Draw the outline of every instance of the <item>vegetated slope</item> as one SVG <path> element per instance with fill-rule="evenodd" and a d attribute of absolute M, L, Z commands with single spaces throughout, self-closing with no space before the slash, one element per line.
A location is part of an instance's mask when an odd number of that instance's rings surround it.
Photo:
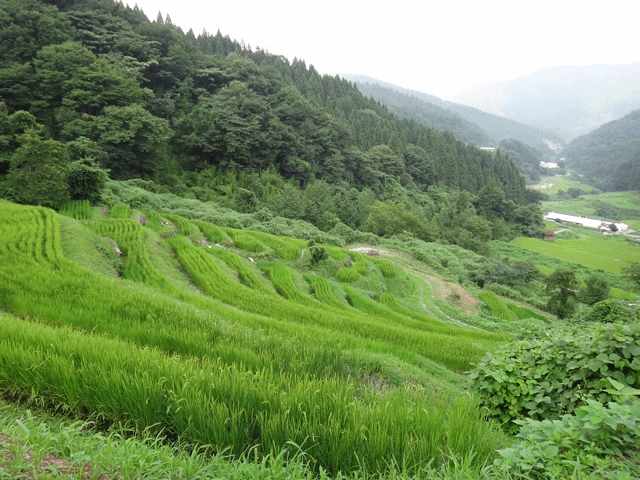
<path fill-rule="evenodd" d="M 347 75 L 346 77 L 356 83 L 359 90 L 365 95 L 373 98 L 385 105 L 400 118 L 410 119 L 440 131 L 451 131 L 457 139 L 481 147 L 494 146 L 496 141 L 492 138 L 477 125 L 466 120 L 457 114 L 438 106 L 435 102 L 440 100 L 435 97 L 425 96 L 427 98 L 420 98 L 391 85 L 383 83 L 368 77 Z"/>
<path fill-rule="evenodd" d="M 527 179 L 529 183 L 534 183 L 539 181 L 541 177 L 540 175 L 542 171 L 541 162 L 544 158 L 539 151 L 528 146 L 517 140 L 511 139 L 505 139 L 500 142 L 499 147 L 501 152 L 509 156 L 519 170 Z"/>
<path fill-rule="evenodd" d="M 476 194 L 489 183 L 497 182 L 512 201 L 526 203 L 525 187 L 515 167 L 506 158 L 494 159 L 491 155 L 423 125 L 399 118 L 378 102 L 362 95 L 352 83 L 339 77 L 323 76 L 303 61 L 251 49 L 220 34 L 184 32 L 166 19 L 149 20 L 137 7 L 129 8 L 118 2 L 97 0 L 58 2 L 58 7 L 35 0 L 26 2 L 6 1 L 5 18 L 0 32 L 2 77 L 11 80 L 0 82 L 0 121 L 24 110 L 22 123 L 45 129 L 55 141 L 68 145 L 72 160 L 92 156 L 116 179 L 151 178 L 178 193 L 195 186 L 200 196 L 206 197 L 204 171 L 256 174 L 271 170 L 303 186 L 317 178 L 359 189 L 370 188 L 379 197 L 388 190 L 441 184 Z M 20 145 L 19 139 L 10 135 L 1 142 L 0 175 L 8 169 L 7 159 Z M 256 203 L 246 189 L 241 208 L 251 212 Z M 23 46 L 10 41 L 16 34 L 35 41 Z M 48 24 L 48 35 L 39 35 L 37 25 Z"/>
<path fill-rule="evenodd" d="M 604 123 L 617 119 L 640 107 L 640 93 L 637 88 L 640 77 L 640 62 L 622 65 L 605 65 L 601 64 L 581 67 L 563 66 L 541 69 L 527 76 L 504 82 L 492 82 L 474 86 L 454 96 L 450 100 L 467 105 L 526 124 L 554 128 L 571 138 L 585 134 Z"/>
<path fill-rule="evenodd" d="M 563 149 L 562 154 L 567 160 L 569 166 L 585 176 L 585 181 L 594 185 L 601 189 L 617 191 L 640 189 L 640 109 L 632 112 L 622 118 L 608 123 L 588 134 L 577 138 L 572 141 Z"/>
<path fill-rule="evenodd" d="M 441 129 L 437 125 L 441 118 L 445 130 L 450 130 L 455 134 L 460 131 L 458 138 L 482 146 L 494 146 L 502 140 L 507 139 L 515 139 L 537 150 L 542 154 L 548 156 L 554 155 L 549 146 L 563 146 L 565 142 L 562 137 L 548 130 L 517 122 L 509 118 L 463 104 L 450 102 L 425 93 L 407 89 L 364 76 L 346 76 L 357 84 L 359 89 L 390 107 L 397 114 L 431 126 L 430 122 L 434 122 L 433 128 Z M 479 144 L 474 139 L 484 141 L 488 138 L 489 143 Z M 407 105 L 401 111 L 393 105 Z M 431 120 L 432 112 L 436 113 L 438 120 Z M 404 116 L 399 112 L 404 111 Z M 413 110 L 412 116 L 408 115 Z M 449 126 L 455 129 L 445 128 Z"/>
<path fill-rule="evenodd" d="M 344 288 L 355 308 L 344 308 L 299 291 L 282 258 L 272 252 L 290 240 L 261 234 L 262 253 L 225 249 L 229 253 L 220 257 L 210 254 L 215 248 L 199 235 L 208 225 L 172 216 L 176 229 L 164 231 L 155 213 L 149 228 L 133 218 L 120 218 L 127 209 L 115 208 L 110 218 L 99 218 L 78 225 L 115 240 L 124 254 L 123 280 L 100 275 L 79 266 L 63 254 L 58 214 L 45 208 L 0 203 L 0 309 L 13 315 L 0 322 L 0 389 L 15 396 L 32 396 L 79 416 L 93 412 L 110 421 L 125 422 L 140 432 L 144 431 L 238 455 L 251 451 L 260 456 L 283 451 L 291 441 L 302 448 L 312 467 L 334 473 L 362 469 L 380 473 L 397 461 L 411 470 L 447 451 L 464 455 L 473 452 L 481 463 L 493 453 L 499 439 L 465 397 L 455 398 L 456 386 L 424 372 L 447 372 L 452 378 L 506 337 L 500 335 L 454 327 L 421 315 L 406 316 L 366 297 L 358 290 Z M 144 241 L 150 227 L 163 231 L 181 263 L 202 293 L 183 288 L 159 272 L 148 248 L 167 248 L 162 236 L 156 236 L 158 244 L 149 246 Z M 263 288 L 252 274 L 250 256 L 271 273 L 276 291 Z M 372 263 L 354 253 L 365 277 L 388 278 Z M 221 269 L 221 260 L 237 273 Z M 385 267 L 387 275 L 399 274 Z"/>

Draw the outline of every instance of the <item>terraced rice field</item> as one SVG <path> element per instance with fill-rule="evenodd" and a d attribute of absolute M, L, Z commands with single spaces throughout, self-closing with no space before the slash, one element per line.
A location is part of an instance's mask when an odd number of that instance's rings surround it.
<path fill-rule="evenodd" d="M 84 268 L 63 256 L 58 214 L 48 209 L 0 203 L 0 388 L 14 395 L 40 398 L 57 409 L 79 416 L 97 412 L 105 421 L 127 424 L 138 432 L 165 435 L 184 444 L 208 447 L 235 456 L 280 454 L 293 444 L 303 448 L 311 470 L 333 473 L 365 470 L 383 472 L 395 463 L 411 472 L 449 452 L 485 461 L 495 451 L 498 435 L 469 397 L 447 393 L 458 390 L 444 378 L 455 378 L 509 336 L 456 327 L 405 309 L 390 293 L 382 303 L 359 290 L 318 275 L 304 277 L 315 293 L 299 290 L 285 261 L 300 250 L 300 242 L 243 231 L 236 231 L 168 216 L 176 225 L 167 241 L 133 218 L 128 205 L 117 206 L 109 218 L 76 225 L 114 240 L 126 261 L 122 279 L 106 277 Z M 169 250 L 197 288 L 189 291 L 161 273 L 151 260 L 149 248 Z M 358 275 L 395 281 L 391 264 L 353 255 Z M 192 240 L 199 231 L 215 236 L 222 231 L 234 239 L 234 251 Z M 271 258 L 258 264 L 270 278 L 262 278 L 247 256 L 267 251 Z M 351 307 L 331 294 L 341 288 Z M 160 225 L 160 215 L 150 218 L 155 229 Z M 442 380 L 424 372 L 441 372 Z M 145 241 L 152 232 L 155 244 Z M 361 379 L 380 378 L 373 383 Z"/>

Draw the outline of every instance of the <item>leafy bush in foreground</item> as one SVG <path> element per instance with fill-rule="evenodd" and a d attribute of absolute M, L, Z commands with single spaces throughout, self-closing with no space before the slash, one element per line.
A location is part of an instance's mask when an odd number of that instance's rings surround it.
<path fill-rule="evenodd" d="M 510 447 L 498 451 L 501 457 L 495 464 L 503 469 L 528 478 L 551 479 L 582 478 L 615 478 L 619 479 L 640 478 L 640 465 L 637 461 L 638 457 L 637 446 L 640 439 L 640 401 L 623 404 L 612 402 L 605 405 L 594 400 L 587 399 L 586 404 L 577 408 L 574 415 L 566 414 L 557 420 L 547 420 L 541 421 L 531 420 L 515 421 L 523 426 L 517 436 L 518 441 Z"/>
<path fill-rule="evenodd" d="M 601 402 L 613 401 L 612 395 L 607 390 L 611 379 L 629 387 L 638 388 L 640 384 L 640 325 L 626 325 L 612 324 L 606 327 L 601 327 L 589 335 L 552 339 L 521 340 L 506 345 L 494 353 L 488 353 L 470 375 L 481 401 L 493 417 L 503 422 L 505 430 L 517 431 L 515 421 L 529 417 L 534 420 L 555 419 L 566 413 L 572 413 L 588 399 L 594 399 Z"/>

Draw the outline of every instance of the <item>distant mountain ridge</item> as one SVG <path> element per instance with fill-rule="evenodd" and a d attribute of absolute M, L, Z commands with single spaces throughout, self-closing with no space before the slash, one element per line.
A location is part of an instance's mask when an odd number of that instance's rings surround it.
<path fill-rule="evenodd" d="M 635 109 L 640 108 L 640 62 L 622 65 L 608 65 L 600 64 L 582 67 L 562 66 L 538 70 L 527 76 L 503 82 L 491 82 L 473 86 L 450 98 L 450 100 L 523 123 L 536 126 L 542 125 L 562 132 L 568 140 L 587 133 L 607 122 L 618 119 Z"/>
<path fill-rule="evenodd" d="M 549 156 L 553 154 L 549 146 L 563 147 L 566 142 L 555 132 L 530 126 L 465 105 L 453 103 L 423 92 L 407 89 L 363 75 L 340 75 L 355 83 L 362 93 L 382 102 L 398 116 L 408 117 L 437 129 L 452 131 L 458 139 L 481 146 L 469 138 L 482 139 L 484 146 L 498 146 L 499 142 L 506 139 L 515 139 Z M 449 128 L 453 122 L 462 132 Z M 406 112 L 412 112 L 415 116 L 409 116 Z M 418 118 L 422 116 L 423 122 Z"/>

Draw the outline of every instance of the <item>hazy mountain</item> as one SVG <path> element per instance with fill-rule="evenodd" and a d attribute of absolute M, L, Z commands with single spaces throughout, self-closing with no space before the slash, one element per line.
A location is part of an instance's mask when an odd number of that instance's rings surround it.
<path fill-rule="evenodd" d="M 457 139 L 478 146 L 495 146 L 497 142 L 476 124 L 466 120 L 459 115 L 437 105 L 436 102 L 442 102 L 436 97 L 429 96 L 429 100 L 407 93 L 403 93 L 396 87 L 368 77 L 356 76 L 348 78 L 356 83 L 358 89 L 365 95 L 380 101 L 399 117 L 411 119 L 440 131 L 451 131 Z"/>
<path fill-rule="evenodd" d="M 370 96 L 382 102 L 399 116 L 408 116 L 409 112 L 413 114 L 410 118 L 433 127 L 439 130 L 443 129 L 452 131 L 459 139 L 473 143 L 473 140 L 460 138 L 465 135 L 474 139 L 480 132 L 491 140 L 490 146 L 497 146 L 500 141 L 507 139 L 515 139 L 548 155 L 553 154 L 549 148 L 561 148 L 566 143 L 562 137 L 553 131 L 530 126 L 468 106 L 443 100 L 438 97 L 422 92 L 407 89 L 366 76 L 356 75 L 341 75 L 357 84 L 358 88 L 366 95 Z M 447 127 L 453 123 L 465 133 Z"/>
<path fill-rule="evenodd" d="M 640 62 L 623 65 L 593 65 L 584 67 L 564 66 L 542 69 L 527 76 L 504 82 L 493 82 L 481 84 L 471 87 L 452 97 L 451 100 L 520 122 L 536 126 L 543 126 L 563 133 L 569 139 L 585 134 L 605 123 L 619 118 L 640 107 Z"/>
<path fill-rule="evenodd" d="M 566 146 L 561 155 L 566 157 L 568 166 L 585 175 L 587 180 L 600 188 L 607 190 L 633 190 L 640 189 L 640 110 L 636 110 L 622 118 L 605 124 L 589 134 L 576 138 Z"/>

